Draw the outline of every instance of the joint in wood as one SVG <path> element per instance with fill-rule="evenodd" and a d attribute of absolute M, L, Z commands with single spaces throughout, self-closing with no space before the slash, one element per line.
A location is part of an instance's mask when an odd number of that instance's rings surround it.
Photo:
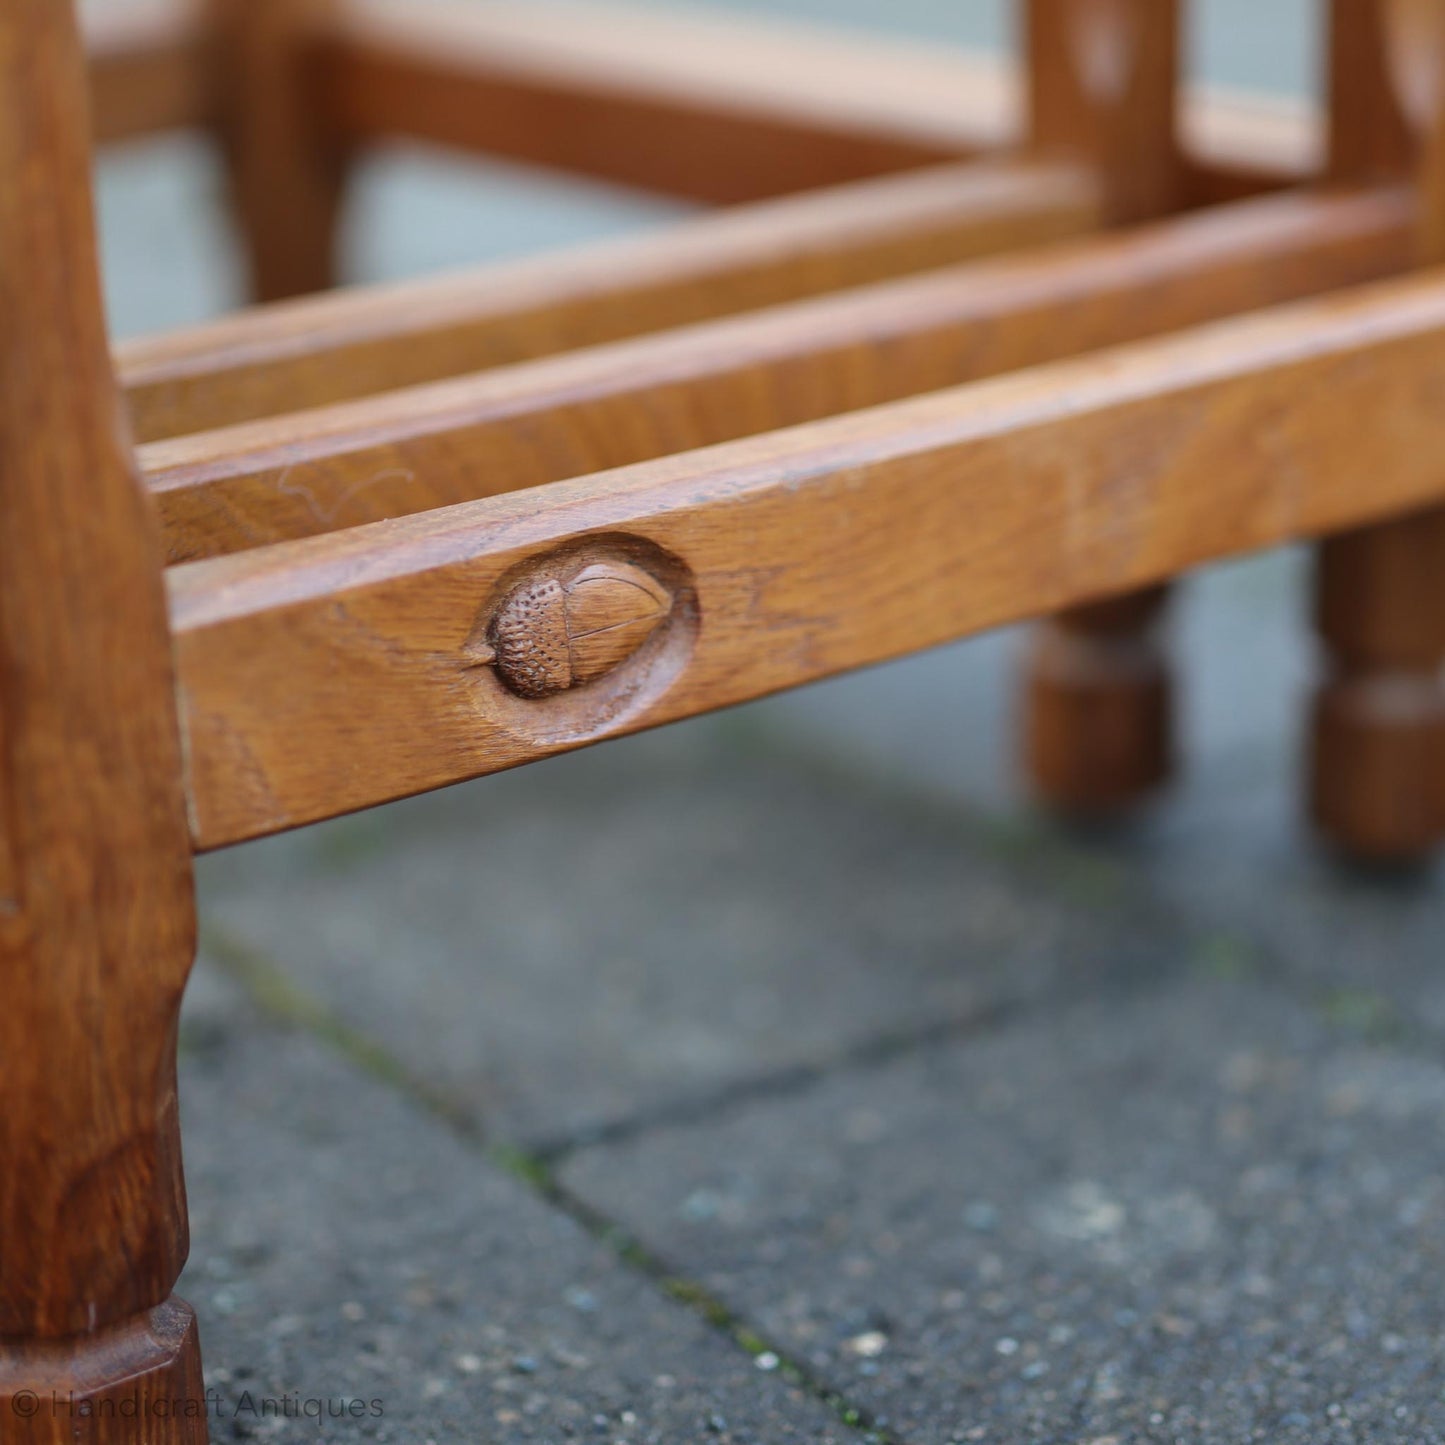
<path fill-rule="evenodd" d="M 195 1316 L 189 1305 L 176 1297 L 129 1321 L 93 1334 L 38 1341 L 0 1340 L 0 1439 L 7 1445 L 171 1445 L 207 1445 L 209 1412 Z"/>
<path fill-rule="evenodd" d="M 1445 840 L 1445 675 L 1445 511 L 1435 510 L 1394 520 L 1330 539 L 1319 548 L 1316 620 L 1327 650 L 1327 671 L 1315 699 L 1311 761 L 1311 815 L 1322 832 L 1354 857 L 1409 863 L 1428 855 Z"/>
<path fill-rule="evenodd" d="M 1028 775 L 1040 800 L 1062 812 L 1106 815 L 1134 808 L 1159 792 L 1172 777 L 1176 765 L 1174 684 L 1161 624 L 1168 595 L 1164 589 L 1151 590 L 1077 609 L 1036 627 L 1027 675 L 1025 753 Z"/>

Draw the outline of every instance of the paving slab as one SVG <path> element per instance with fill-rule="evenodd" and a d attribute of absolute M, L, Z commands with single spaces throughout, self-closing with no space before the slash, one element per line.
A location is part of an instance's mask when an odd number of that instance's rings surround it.
<path fill-rule="evenodd" d="M 234 1441 L 463 1445 L 577 1441 L 611 1445 L 697 1441 L 842 1445 L 863 1437 L 840 1423 L 828 1407 L 775 1374 L 760 1372 L 746 1352 L 398 1093 L 307 1039 L 262 1020 L 203 959 L 188 1005 L 183 1033 L 182 1094 L 194 1253 L 179 1290 L 200 1316 L 208 1385 L 214 1393 L 213 1445 Z"/>
<path fill-rule="evenodd" d="M 1422 869 L 1395 873 L 1360 868 L 1334 855 L 1316 840 L 1297 837 L 1270 848 L 1267 835 L 1244 826 L 1178 841 L 1165 850 L 1148 847 L 1139 837 L 1093 840 L 1090 853 L 1128 870 L 1159 904 L 1176 912 L 1184 928 L 1209 931 L 1230 954 L 1236 970 L 1282 983 L 1329 1014 L 1367 1026 L 1376 1035 L 1445 1059 L 1445 869 L 1439 859 Z"/>
<path fill-rule="evenodd" d="M 1438 1167 L 1445 1070 L 1428 1060 L 1376 1049 L 1272 991 L 1228 981 L 1197 979 L 1027 1017 L 1000 1031 L 833 1077 L 713 1121 L 581 1151 L 561 1171 L 565 1186 L 626 1226 L 673 1268 L 687 1273 L 908 1445 L 960 1442 L 1141 1442 L 1426 1445 L 1445 1440 L 1445 1178 Z"/>
<path fill-rule="evenodd" d="M 453 1106 L 487 1128 L 537 1147 L 695 1110 L 714 1098 L 989 1020 L 1021 1005 L 1152 976 L 1161 960 L 1189 953 L 1176 939 L 1164 950 L 1118 870 L 1034 843 L 1017 850 L 1012 835 L 947 810 L 905 806 L 865 784 L 756 752 L 721 719 L 619 743 L 208 860 L 203 867 L 203 921 L 213 945 L 244 969 L 256 957 L 329 1007 L 345 1025 L 380 1042 Z"/>

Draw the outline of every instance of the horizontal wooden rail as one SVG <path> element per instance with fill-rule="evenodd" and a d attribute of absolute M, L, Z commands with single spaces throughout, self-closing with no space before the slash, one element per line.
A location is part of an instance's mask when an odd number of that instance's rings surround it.
<path fill-rule="evenodd" d="M 1180 120 L 1187 199 L 1191 205 L 1206 206 L 1241 199 L 1294 184 L 1323 179 L 1326 173 L 1325 123 L 1317 107 L 1299 99 L 1193 87 L 1187 95 Z"/>
<path fill-rule="evenodd" d="M 331 52 L 329 106 L 342 129 L 363 140 L 402 136 L 489 152 L 711 202 L 750 200 L 1016 144 L 1022 132 L 1021 82 L 1013 62 L 939 45 L 747 18 L 667 13 L 621 5 L 542 0 L 418 6 L 408 0 L 351 0 Z M 1317 177 L 1323 164 L 1318 121 L 1304 108 L 1204 90 L 1192 96 L 1183 119 L 1192 199 L 1203 205 Z"/>
<path fill-rule="evenodd" d="M 401 135 L 551 166 L 711 203 L 734 204 L 966 157 L 1010 140 L 995 70 L 918 45 L 884 44 L 881 66 L 871 41 L 837 40 L 827 31 L 621 7 L 525 0 L 418 5 L 412 0 L 347 0 L 328 51 L 328 108 L 342 132 L 364 140 Z"/>
<path fill-rule="evenodd" d="M 197 848 L 214 848 L 734 703 L 971 633 L 1154 583 L 1213 559 L 1344 529 L 1445 500 L 1440 445 L 1445 376 L 1445 275 L 1397 280 L 827 421 L 533 490 L 176 568 L 168 573 Z M 614 671 L 552 697 L 518 696 L 536 677 L 504 680 L 503 664 L 529 655 L 527 628 L 567 622 L 584 582 L 595 589 L 577 609 L 594 619 L 626 588 L 667 619 Z M 579 665 L 598 665 L 594 631 Z"/>
<path fill-rule="evenodd" d="M 1099 225 L 1097 188 L 1076 168 L 1005 162 L 982 162 L 930 169 L 704 216 L 657 233 L 487 268 L 459 276 L 335 293 L 245 312 L 200 328 L 122 345 L 116 356 L 139 437 L 150 440 L 315 406 L 813 295 L 1089 231 Z"/>
<path fill-rule="evenodd" d="M 203 26 L 194 0 L 103 0 L 83 7 L 95 135 L 100 142 L 117 142 L 156 132 L 208 125 L 213 113 Z"/>
<path fill-rule="evenodd" d="M 168 558 L 178 562 L 408 514 L 774 430 L 1399 272 L 1412 264 L 1414 209 L 1404 190 L 1354 194 L 1291 194 L 1250 201 L 1130 232 L 971 265 L 356 402 L 143 447 L 142 463 L 160 507 Z"/>
<path fill-rule="evenodd" d="M 414 4 L 412 0 L 349 0 L 332 35 L 317 37 L 323 102 L 341 128 L 360 141 L 408 137 L 518 158 L 709 201 L 752 199 L 999 149 L 1021 133 L 1019 82 L 1011 61 L 947 47 L 748 18 L 658 13 L 625 6 L 494 0 L 487 4 Z M 97 137 L 105 142 L 212 123 L 214 109 L 205 31 L 196 0 L 98 0 L 84 7 Z M 1192 199 L 1200 205 L 1238 198 L 1320 174 L 1319 120 L 1305 107 L 1204 89 L 1192 96 L 1183 117 Z"/>

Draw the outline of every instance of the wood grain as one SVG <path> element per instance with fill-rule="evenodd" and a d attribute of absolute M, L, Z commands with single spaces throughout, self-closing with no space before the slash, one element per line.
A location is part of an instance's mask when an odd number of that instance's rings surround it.
<path fill-rule="evenodd" d="M 487 268 L 464 275 L 349 292 L 247 312 L 211 325 L 119 347 L 117 361 L 140 438 L 151 440 L 325 404 L 813 295 L 1093 230 L 1098 216 L 1095 186 L 1077 168 L 1002 162 L 943 167 L 720 213 L 655 234 Z"/>
<path fill-rule="evenodd" d="M 168 575 L 189 751 L 196 846 L 214 848 L 732 703 L 1002 624 L 1150 585 L 1213 559 L 1365 524 L 1442 499 L 1436 442 L 1445 377 L 1445 283 L 1432 278 L 1379 285 L 844 417 L 530 491 L 171 569 Z M 477 636 L 519 570 L 579 546 L 640 560 L 680 599 L 677 625 L 603 683 L 536 704 L 511 697 L 475 654 Z"/>
<path fill-rule="evenodd" d="M 1413 212 L 1405 192 L 1295 195 L 1260 200 L 1135 231 L 953 268 L 910 279 L 324 409 L 142 447 L 142 464 L 161 511 L 169 559 L 188 560 L 407 514 L 789 426 L 1394 273 L 1409 264 Z"/>
<path fill-rule="evenodd" d="M 219 132 L 228 165 L 232 208 L 241 229 L 254 299 L 271 302 L 323 290 L 333 286 L 336 233 L 347 169 L 347 151 L 320 96 L 318 51 L 342 7 L 341 0 L 205 0 L 209 54 L 215 89 Z"/>
<path fill-rule="evenodd" d="M 9 750 L 6 738 L 6 721 L 3 710 L 0 710 L 0 921 L 18 911 L 20 892 L 20 876 L 16 847 L 16 825 L 8 776 L 8 764 Z"/>
<path fill-rule="evenodd" d="M 100 0 L 84 9 L 85 31 L 95 137 L 99 142 L 114 143 L 165 131 L 211 125 L 215 115 L 204 27 L 195 0 Z"/>
<path fill-rule="evenodd" d="M 1435 0 L 1331 0 L 1328 81 L 1328 167 L 1330 175 L 1349 184 L 1370 179 L 1411 177 L 1421 190 L 1420 254 L 1427 264 L 1445 258 L 1445 8 Z"/>
<path fill-rule="evenodd" d="M 1178 762 L 1175 729 L 1175 692 L 1168 653 L 1161 640 L 1171 589 L 1163 586 L 1075 608 L 1035 628 L 1029 652 L 1022 736 L 1022 758 L 1035 793 L 1055 809 L 1088 817 L 1119 814 L 1138 807 L 1171 779 Z"/>
<path fill-rule="evenodd" d="M 194 947 L 193 885 L 156 524 L 135 475 L 105 339 L 94 243 L 84 59 L 70 6 L 50 0 L 8 0 L 0 13 L 0 383 L 0 710 L 5 720 L 4 785 L 15 856 L 15 909 L 0 915 L 0 1088 L 0 1338 L 31 1341 L 96 1331 L 152 1309 L 169 1296 L 187 1252 L 175 1084 L 175 1022 Z"/>
<path fill-rule="evenodd" d="M 1189 195 L 1179 131 L 1182 26 L 1180 0 L 1028 0 L 1027 21 L 1031 143 L 1037 151 L 1089 165 L 1099 177 L 1107 220 L 1121 226 L 1153 219 L 1179 210 Z M 1034 794 L 1056 810 L 1079 813 L 1116 812 L 1147 800 L 1168 781 L 1175 749 L 1168 730 L 1173 710 L 1173 675 L 1158 618 L 1168 603 L 1165 594 L 1152 591 L 1142 598 L 1120 600 L 1104 608 L 1085 607 L 1039 625 L 1023 669 L 1023 763 Z"/>
<path fill-rule="evenodd" d="M 351 0 L 340 19 L 329 55 L 327 104 L 346 134 L 363 143 L 400 135 L 535 163 L 713 203 L 753 201 L 966 157 L 1008 139 L 1002 127 L 989 134 L 1003 107 L 979 103 L 978 69 L 963 62 L 972 84 L 957 86 L 958 66 L 928 47 L 876 41 L 832 43 L 826 31 L 801 31 L 775 25 L 543 0 L 418 6 L 405 0 Z"/>
<path fill-rule="evenodd" d="M 1445 639 L 1445 512 L 1438 511 L 1331 539 L 1320 551 L 1317 572 L 1317 616 L 1325 665 L 1314 703 L 1310 751 L 1310 813 L 1323 834 L 1356 858 L 1395 863 L 1418 863 L 1445 839 Z M 1331 7 L 1330 171 L 1343 180 L 1390 176 L 1413 184 L 1418 196 L 1414 256 L 1427 264 L 1445 260 L 1445 6 L 1431 0 L 1335 0 Z"/>
<path fill-rule="evenodd" d="M 1317 625 L 1326 644 L 1329 672 L 1316 697 L 1311 760 L 1312 814 L 1317 827 L 1355 856 L 1384 861 L 1416 861 L 1445 841 L 1445 810 L 1437 784 L 1445 753 L 1445 588 L 1445 512 L 1437 509 L 1328 540 L 1320 549 L 1317 582 Z"/>
<path fill-rule="evenodd" d="M 334 53 L 333 103 L 339 119 L 358 137 L 410 136 L 470 150 L 480 149 L 705 200 L 731 202 L 1016 144 L 1023 135 L 1026 101 L 1012 63 L 951 48 L 788 26 L 769 20 L 663 12 L 615 4 L 494 0 L 485 7 L 453 3 L 417 7 L 400 0 L 355 0 Z M 1184 114 L 1185 176 L 1193 204 L 1238 198 L 1316 177 L 1322 157 L 1317 117 L 1304 108 L 1207 90 L 1194 93 Z"/>
<path fill-rule="evenodd" d="M 947 156 L 974 155 L 1016 142 L 1022 130 L 1023 96 L 1011 62 L 983 54 L 784 26 L 754 18 L 669 15 L 610 5 L 571 6 L 559 25 L 550 7 L 512 3 L 425 9 L 394 1 L 372 6 L 354 28 L 338 61 L 340 85 L 355 90 L 347 56 L 369 65 L 396 38 L 402 55 L 386 69 L 392 81 L 373 106 L 364 95 L 353 95 L 358 128 L 366 136 L 408 135 L 423 122 L 454 143 L 467 143 L 468 52 L 483 51 L 473 86 L 498 105 L 490 73 L 497 67 L 539 105 L 584 105 L 604 114 L 612 95 L 636 110 L 627 94 L 642 67 L 656 106 L 681 89 L 693 110 L 715 106 L 719 128 L 736 118 L 755 134 L 780 125 L 796 138 L 823 131 L 822 157 L 836 165 L 840 138 L 860 128 L 873 146 L 905 153 L 944 146 Z M 99 0 L 87 10 L 87 32 L 94 36 L 97 130 L 102 139 L 121 139 L 158 130 L 212 124 L 212 81 L 191 0 Z M 1307 104 L 1202 86 L 1191 91 L 1182 118 L 1190 204 L 1203 205 L 1244 198 L 1319 176 L 1324 157 L 1319 114 Z M 446 77 L 458 110 L 450 115 L 427 95 L 430 63 Z M 419 89 L 423 104 L 413 111 L 406 98 Z M 503 148 L 538 142 L 503 138 Z M 575 158 L 587 143 L 570 141 Z"/>
<path fill-rule="evenodd" d="M 1180 209 L 1187 195 L 1178 126 L 1181 41 L 1180 0 L 1029 0 L 1026 7 L 1029 74 L 1029 135 L 1031 145 L 1043 153 L 1072 158 L 1092 166 L 1100 174 L 1106 216 L 1117 225 L 1152 219 Z"/>
<path fill-rule="evenodd" d="M 195 1315 L 188 1305 L 175 1298 L 119 1326 L 61 1340 L 19 1343 L 8 1340 L 0 1350 L 0 1412 L 6 1445 L 207 1445 L 207 1402 Z"/>

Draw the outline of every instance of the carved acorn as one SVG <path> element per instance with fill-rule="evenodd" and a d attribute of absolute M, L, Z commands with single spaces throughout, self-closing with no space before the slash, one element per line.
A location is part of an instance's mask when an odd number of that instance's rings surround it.
<path fill-rule="evenodd" d="M 487 630 L 488 654 L 478 659 L 494 666 L 505 685 L 521 697 L 540 700 L 603 677 L 635 654 L 672 610 L 673 595 L 651 575 L 627 563 L 608 562 L 590 564 L 568 577 L 545 572 L 522 582 L 504 599 Z"/>

